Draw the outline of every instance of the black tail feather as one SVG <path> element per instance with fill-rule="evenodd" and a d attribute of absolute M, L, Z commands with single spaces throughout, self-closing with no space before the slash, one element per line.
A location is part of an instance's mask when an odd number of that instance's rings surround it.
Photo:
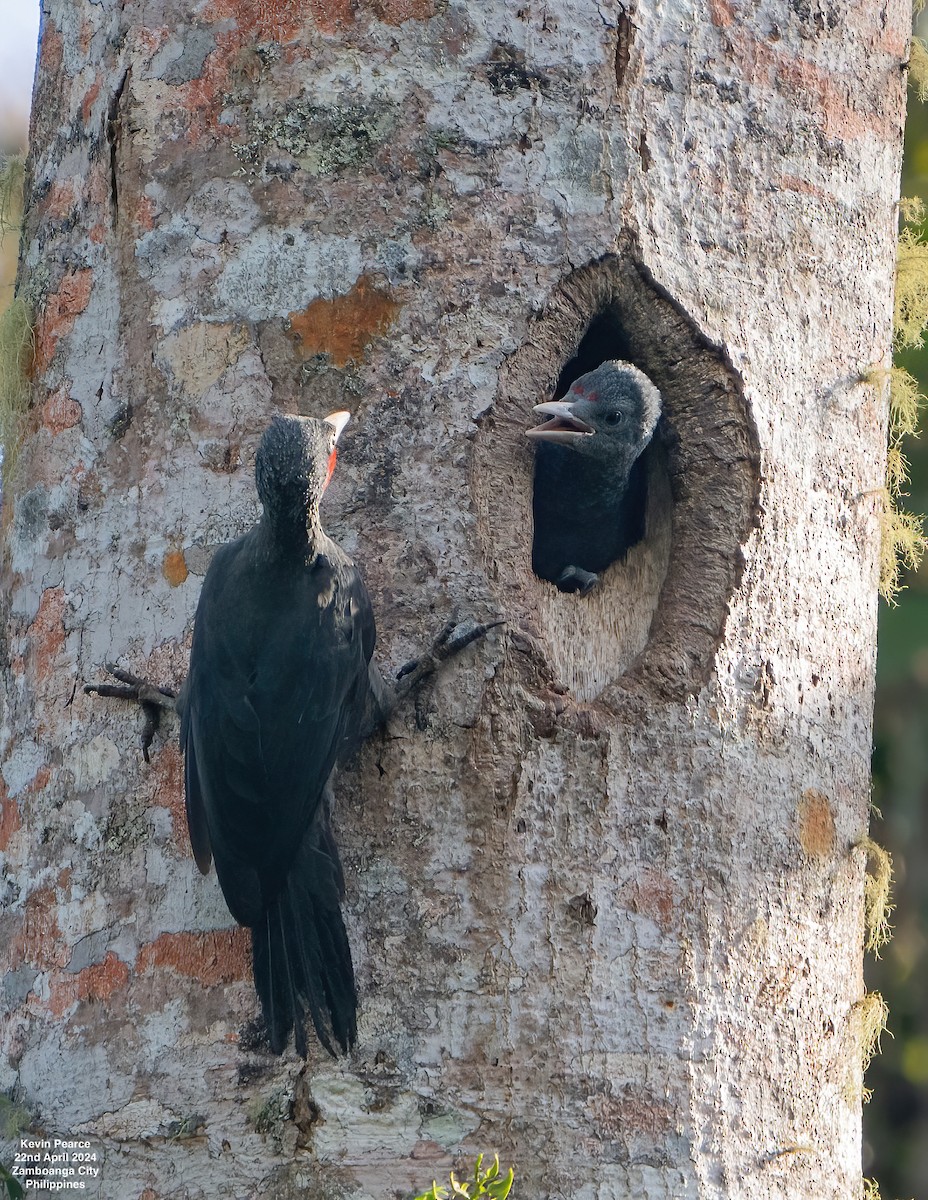
<path fill-rule="evenodd" d="M 262 922 L 253 929 L 253 965 L 256 988 L 261 1002 L 271 1050 L 282 1053 L 293 1030 L 297 1052 L 305 1058 L 307 1053 L 305 1022 L 309 1018 L 321 1043 L 330 1054 L 346 1053 L 355 1042 L 357 999 L 349 943 L 340 911 L 341 869 L 336 857 L 335 861 L 326 851 L 304 844 L 283 885 L 264 914 Z"/>

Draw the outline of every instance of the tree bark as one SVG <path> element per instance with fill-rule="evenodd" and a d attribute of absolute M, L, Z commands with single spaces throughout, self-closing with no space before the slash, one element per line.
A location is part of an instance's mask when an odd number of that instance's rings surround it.
<path fill-rule="evenodd" d="M 860 1187 L 862 936 L 870 745 L 886 397 L 861 374 L 888 361 L 909 10 L 904 4 L 599 4 L 424 0 L 205 0 L 200 4 L 47 0 L 36 87 L 21 283 L 37 312 L 31 424 L 5 500 L 3 811 L 5 998 L 0 1084 L 49 1136 L 89 1136 L 106 1158 L 96 1195 L 108 1197 L 400 1197 L 481 1151 L 499 1151 L 525 1197 L 851 1197 Z M 360 562 L 375 601 L 381 662 L 394 670 L 453 613 L 506 617 L 507 627 L 447 666 L 430 692 L 400 712 L 338 779 L 336 824 L 348 881 L 346 912 L 361 996 L 359 1046 L 348 1060 L 272 1058 L 248 1034 L 256 1009 L 245 933 L 232 927 L 214 876 L 200 878 L 187 846 L 177 732 L 168 730 L 145 767 L 127 711 L 81 693 L 110 658 L 164 685 L 182 681 L 199 586 L 213 549 L 256 519 L 251 469 L 258 435 L 276 409 L 321 415 L 340 407 L 353 412 L 324 514 L 328 531 Z M 531 575 L 531 409 L 586 361 L 627 356 L 660 386 L 666 409 L 652 453 L 648 536 L 588 597 L 564 596 Z"/>

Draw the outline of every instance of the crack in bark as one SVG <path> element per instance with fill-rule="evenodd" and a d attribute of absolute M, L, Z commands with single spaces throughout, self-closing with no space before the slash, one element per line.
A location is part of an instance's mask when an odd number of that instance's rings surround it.
<path fill-rule="evenodd" d="M 626 76 L 630 60 L 631 48 L 634 37 L 634 29 L 628 12 L 624 10 L 619 15 L 616 27 L 615 66 L 615 77 L 617 91 L 622 89 Z"/>
<path fill-rule="evenodd" d="M 126 86 L 131 70 L 126 67 L 108 106 L 106 121 L 106 136 L 109 147 L 110 179 L 110 205 L 113 228 L 118 225 L 119 210 L 118 199 L 118 159 L 121 136 L 122 115 L 121 111 Z"/>

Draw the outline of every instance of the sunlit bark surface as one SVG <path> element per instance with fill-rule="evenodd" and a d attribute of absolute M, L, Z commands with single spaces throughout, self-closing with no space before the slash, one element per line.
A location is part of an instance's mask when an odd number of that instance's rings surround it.
<path fill-rule="evenodd" d="M 35 101 L 22 282 L 37 312 L 32 423 L 5 501 L 0 953 L 4 956 L 1 1083 L 38 1131 L 93 1138 L 106 1160 L 94 1194 L 114 1200 L 404 1196 L 486 1149 L 515 1164 L 519 1196 L 576 1200 L 767 1197 L 848 1200 L 860 1185 L 862 854 L 853 847 L 866 831 L 885 395 L 860 375 L 888 359 L 908 13 L 903 4 L 672 2 L 626 9 L 611 0 L 313 0 L 47 1 Z M 508 623 L 447 667 L 430 693 L 401 711 L 336 784 L 336 823 L 347 874 L 346 911 L 361 996 L 359 1044 L 349 1060 L 273 1058 L 247 1032 L 256 1012 L 246 932 L 233 928 L 214 877 L 200 878 L 187 846 L 177 732 L 168 728 L 142 764 L 134 713 L 81 692 L 111 658 L 165 685 L 182 680 L 199 588 L 213 548 L 244 530 L 257 514 L 251 471 L 257 438 L 274 410 L 320 414 L 353 411 L 325 514 L 328 531 L 361 563 L 375 602 L 384 668 L 396 668 L 455 611 Z M 646 540 L 587 597 L 562 596 L 530 574 L 532 449 L 521 433 L 584 341 L 647 369 L 665 394 Z"/>

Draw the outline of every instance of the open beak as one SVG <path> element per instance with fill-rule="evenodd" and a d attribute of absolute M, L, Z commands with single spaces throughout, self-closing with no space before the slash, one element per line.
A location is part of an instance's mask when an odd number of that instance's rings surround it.
<path fill-rule="evenodd" d="M 547 418 L 543 424 L 526 431 L 526 436 L 532 439 L 568 445 L 576 445 L 580 439 L 594 435 L 595 430 L 573 414 L 572 405 L 564 401 L 551 401 L 534 406 L 533 411 Z"/>
<path fill-rule="evenodd" d="M 348 422 L 351 414 L 347 411 L 338 411 L 325 416 L 324 421 L 334 428 L 336 443 L 344 428 Z"/>

